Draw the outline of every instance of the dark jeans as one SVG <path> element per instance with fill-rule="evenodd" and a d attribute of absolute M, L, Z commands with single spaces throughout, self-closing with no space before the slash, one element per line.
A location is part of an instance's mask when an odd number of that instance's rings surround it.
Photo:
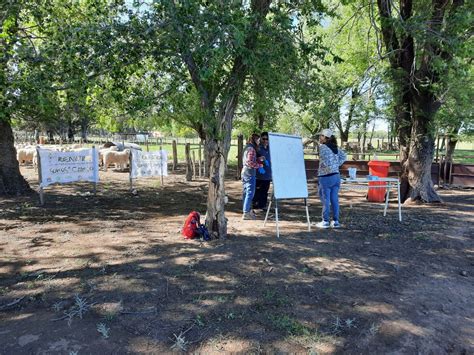
<path fill-rule="evenodd" d="M 253 208 L 256 209 L 265 209 L 267 205 L 268 196 L 268 192 L 270 185 L 271 180 L 261 180 L 257 179 L 256 182 L 256 188 L 254 197 L 252 201 L 253 203 Z"/>

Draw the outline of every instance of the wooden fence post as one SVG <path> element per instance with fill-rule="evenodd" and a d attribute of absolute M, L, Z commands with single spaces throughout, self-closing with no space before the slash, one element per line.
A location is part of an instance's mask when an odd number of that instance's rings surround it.
<path fill-rule="evenodd" d="M 192 152 L 192 168 L 193 180 L 195 180 L 197 176 L 196 173 L 196 157 L 194 149 Z"/>
<path fill-rule="evenodd" d="M 198 164 L 199 174 L 199 178 L 203 177 L 202 176 L 201 172 L 202 166 L 202 153 L 201 151 L 202 147 L 201 143 L 199 143 L 198 158 Z"/>
<path fill-rule="evenodd" d="M 173 171 L 177 169 L 178 162 L 177 151 L 177 144 L 176 140 L 174 140 L 172 141 L 173 159 L 173 165 L 172 167 Z"/>
<path fill-rule="evenodd" d="M 241 171 L 243 167 L 242 161 L 243 149 L 243 136 L 241 133 L 238 137 L 237 150 L 238 150 L 237 155 L 237 173 L 236 175 L 238 180 L 241 179 Z"/>
<path fill-rule="evenodd" d="M 191 181 L 192 179 L 192 164 L 190 150 L 190 144 L 188 143 L 186 143 L 185 148 L 186 166 L 186 181 Z"/>

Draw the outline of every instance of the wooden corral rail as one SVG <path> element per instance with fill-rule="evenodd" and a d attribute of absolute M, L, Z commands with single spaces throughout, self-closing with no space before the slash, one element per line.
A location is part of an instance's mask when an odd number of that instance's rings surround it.
<path fill-rule="evenodd" d="M 346 152 L 347 156 L 354 160 L 371 160 L 372 156 L 376 156 L 378 159 L 383 160 L 383 157 L 393 157 L 397 160 L 400 154 L 396 153 L 387 153 L 376 151 L 368 151 L 363 153 L 359 152 Z M 305 149 L 303 153 L 307 156 L 313 156 L 317 157 L 318 153 L 313 150 Z M 358 159 L 361 158 L 363 159 Z"/>
<path fill-rule="evenodd" d="M 450 177 L 449 181 L 450 185 L 468 187 L 474 187 L 474 164 L 460 164 L 454 163 L 451 167 Z"/>
<path fill-rule="evenodd" d="M 348 168 L 357 168 L 357 176 L 364 177 L 369 174 L 369 170 L 368 161 L 360 161 L 346 161 L 342 166 L 340 170 L 342 176 L 348 176 Z M 318 169 L 319 165 L 319 160 L 315 159 L 305 159 L 305 166 L 307 178 L 308 180 L 317 178 Z M 401 169 L 400 166 L 400 162 L 396 161 L 391 161 L 390 164 L 388 176 L 391 177 L 399 177 Z M 433 184 L 439 184 L 439 163 L 432 163 L 431 173 Z"/>

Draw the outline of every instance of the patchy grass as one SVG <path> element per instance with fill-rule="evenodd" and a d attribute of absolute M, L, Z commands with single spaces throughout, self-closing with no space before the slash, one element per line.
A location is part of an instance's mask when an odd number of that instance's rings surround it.
<path fill-rule="evenodd" d="M 305 211 L 298 206 L 281 203 L 281 236 L 277 240 L 273 220 L 263 229 L 261 221 L 242 221 L 240 212 L 241 182 L 230 179 L 225 183 L 229 201 L 227 212 L 229 235 L 227 239 L 208 242 L 184 240 L 178 231 L 190 210 L 205 211 L 206 181 L 185 182 L 182 169 L 166 178 L 164 187 L 156 187 L 152 178 L 137 181 L 138 198 L 129 195 L 127 174 L 114 172 L 100 173 L 107 189 L 99 188 L 97 197 L 81 195 L 91 187 L 86 184 L 48 187 L 45 208 L 39 208 L 30 197 L 0 201 L 0 330 L 3 353 L 23 353 L 27 348 L 39 353 L 54 353 L 60 338 L 62 353 L 120 353 L 124 351 L 140 353 L 163 353 L 174 351 L 209 353 L 221 352 L 270 353 L 415 353 L 428 349 L 434 353 L 471 353 L 468 319 L 474 318 L 474 285 L 471 281 L 474 212 L 472 191 L 441 191 L 445 203 L 434 206 L 403 206 L 403 223 L 398 223 L 396 207 L 390 205 L 385 219 L 379 205 L 366 203 L 361 193 L 353 208 L 349 210 L 346 197 L 341 193 L 341 217 L 345 228 L 307 231 L 304 224 Z M 309 183 L 311 219 L 318 217 L 321 211 L 315 184 Z M 36 181 L 32 170 L 28 181 Z"/>

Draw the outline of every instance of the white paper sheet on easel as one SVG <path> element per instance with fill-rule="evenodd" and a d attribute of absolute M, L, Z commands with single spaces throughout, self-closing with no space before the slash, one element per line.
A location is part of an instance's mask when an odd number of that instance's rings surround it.
<path fill-rule="evenodd" d="M 274 195 L 276 199 L 308 198 L 308 192 L 304 158 L 303 146 L 301 137 L 274 133 L 269 133 L 269 144 L 272 168 L 272 177 L 274 189 Z"/>

